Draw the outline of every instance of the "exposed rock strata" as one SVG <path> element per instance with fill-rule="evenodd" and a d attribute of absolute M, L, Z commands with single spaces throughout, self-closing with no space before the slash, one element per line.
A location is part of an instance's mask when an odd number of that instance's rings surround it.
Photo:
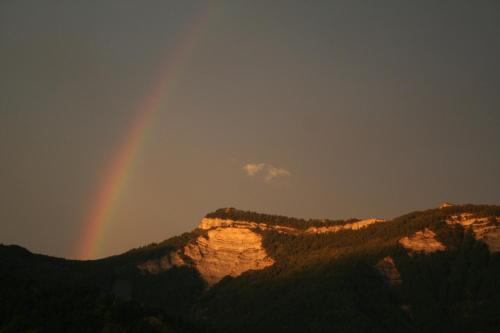
<path fill-rule="evenodd" d="M 151 274 L 158 274 L 167 270 L 175 266 L 182 266 L 186 265 L 186 264 L 179 254 L 179 250 L 175 252 L 171 252 L 159 258 L 153 259 L 148 260 L 137 265 L 138 269 L 144 272 L 147 272 Z"/>
<path fill-rule="evenodd" d="M 449 224 L 459 224 L 473 232 L 475 239 L 482 241 L 487 244 L 490 252 L 500 252 L 500 217 L 478 217 L 471 213 L 461 213 L 463 214 L 450 216 L 446 222 Z"/>
<path fill-rule="evenodd" d="M 262 245 L 262 237 L 258 234 L 246 228 L 224 227 L 226 228 L 217 228 L 209 230 L 206 237 L 202 236 L 191 242 L 184 249 L 184 254 L 192 259 L 195 267 L 209 284 L 215 284 L 227 275 L 235 277 L 248 270 L 259 270 L 274 264 L 274 260 L 268 256 Z"/>
<path fill-rule="evenodd" d="M 282 233 L 294 234 L 299 232 L 297 229 L 290 227 L 274 225 L 269 225 L 264 223 L 260 223 L 248 221 L 237 221 L 229 219 L 211 218 L 204 218 L 199 225 L 198 228 L 205 230 L 220 227 L 228 227 L 239 228 L 252 229 L 269 230 L 273 230 Z"/>
<path fill-rule="evenodd" d="M 229 219 L 213 218 L 204 218 L 199 225 L 199 229 L 206 230 L 206 234 L 190 241 L 184 248 L 158 258 L 146 261 L 137 265 L 138 269 L 149 274 L 158 274 L 169 269 L 174 266 L 181 266 L 186 265 L 196 268 L 203 278 L 212 286 L 226 276 L 237 276 L 248 270 L 260 270 L 274 264 L 274 260 L 268 256 L 262 244 L 262 237 L 257 231 L 271 230 L 280 233 L 296 235 L 304 233 L 311 234 L 336 232 L 342 230 L 356 230 L 367 227 L 372 224 L 386 221 L 379 219 L 370 219 L 353 222 L 342 225 L 319 227 L 312 227 L 302 230 L 292 227 L 245 221 L 238 221 Z"/>
<path fill-rule="evenodd" d="M 305 230 L 306 233 L 332 233 L 337 232 L 343 230 L 357 230 L 368 227 L 368 226 L 376 223 L 387 222 L 383 219 L 377 219 L 373 218 L 371 219 L 367 219 L 341 225 L 328 226 L 320 227 L 310 227 Z"/>
<path fill-rule="evenodd" d="M 402 282 L 401 276 L 399 270 L 398 270 L 392 257 L 386 256 L 378 262 L 375 266 L 389 284 L 393 286 L 399 286 Z"/>
<path fill-rule="evenodd" d="M 446 202 L 442 203 L 439 207 L 441 209 L 443 209 L 455 206 L 453 203 Z"/>
<path fill-rule="evenodd" d="M 246 228 L 264 230 L 272 230 L 281 233 L 291 234 L 310 233 L 333 233 L 342 230 L 356 230 L 364 228 L 374 223 L 387 222 L 383 219 L 374 219 L 376 218 L 362 220 L 341 225 L 310 227 L 304 230 L 291 227 L 274 225 L 270 225 L 263 223 L 259 223 L 247 221 L 237 221 L 229 219 L 211 218 L 204 218 L 201 222 L 199 226 L 200 229 L 207 230 L 218 227 L 223 227 Z"/>
<path fill-rule="evenodd" d="M 409 237 L 405 237 L 399 240 L 399 243 L 412 254 L 421 252 L 427 254 L 432 253 L 438 251 L 443 251 L 447 248 L 440 242 L 436 238 L 436 234 L 430 229 L 427 228 L 422 231 L 418 231 L 413 235 Z"/>

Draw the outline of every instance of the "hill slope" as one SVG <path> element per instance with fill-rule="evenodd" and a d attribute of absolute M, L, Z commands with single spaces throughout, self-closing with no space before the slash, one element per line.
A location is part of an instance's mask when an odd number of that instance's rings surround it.
<path fill-rule="evenodd" d="M 0 246 L 0 332 L 34 331 L 119 332 L 236 332 L 367 332 L 428 332 L 443 331 L 476 332 L 496 332 L 500 327 L 500 237 L 500 207 L 480 205 L 451 206 L 412 213 L 387 221 L 378 219 L 337 221 L 327 220 L 304 220 L 223 208 L 207 215 L 195 231 L 103 260 L 81 262 L 36 255 L 16 246 Z"/>

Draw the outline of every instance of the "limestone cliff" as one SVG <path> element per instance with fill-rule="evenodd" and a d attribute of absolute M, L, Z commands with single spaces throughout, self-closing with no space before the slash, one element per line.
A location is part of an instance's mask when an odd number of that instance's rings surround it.
<path fill-rule="evenodd" d="M 266 230 L 271 229 L 265 225 L 249 222 L 214 219 L 203 219 L 198 229 L 207 230 L 206 233 L 190 241 L 182 248 L 174 252 L 168 253 L 158 258 L 151 259 L 138 264 L 137 268 L 147 274 L 158 274 L 176 266 L 190 266 L 196 269 L 209 285 L 213 285 L 226 276 L 237 276 L 249 270 L 260 270 L 274 264 L 274 260 L 268 256 L 262 244 L 262 236 L 256 230 Z M 278 226 L 275 230 L 279 232 L 288 228 Z"/>
<path fill-rule="evenodd" d="M 459 215 L 453 215 L 448 218 L 446 222 L 451 225 L 456 224 L 462 225 L 464 228 L 472 230 L 475 238 L 486 243 L 491 253 L 492 252 L 500 252 L 500 217 L 491 216 L 485 217 L 476 216 L 471 213 L 463 213 Z"/>
<path fill-rule="evenodd" d="M 305 230 L 306 233 L 332 233 L 337 232 L 343 230 L 357 230 L 368 227 L 368 226 L 377 223 L 387 222 L 383 219 L 377 219 L 373 218 L 371 219 L 367 219 L 341 225 L 328 226 L 318 227 L 310 227 Z"/>
<path fill-rule="evenodd" d="M 210 285 L 216 283 L 226 276 L 237 276 L 249 270 L 259 270 L 274 264 L 274 260 L 268 256 L 262 245 L 262 237 L 258 234 L 247 228 L 235 227 L 218 227 L 209 230 L 206 236 L 201 236 L 187 245 L 184 249 L 184 254 L 192 260 L 194 266 L 202 276 Z"/>
<path fill-rule="evenodd" d="M 147 272 L 151 274 L 158 274 L 171 268 L 175 266 L 182 266 L 186 265 L 185 261 L 180 257 L 180 250 L 175 252 L 171 252 L 159 258 L 151 259 L 141 263 L 137 265 L 137 268 L 143 272 Z"/>
<path fill-rule="evenodd" d="M 375 266 L 380 273 L 391 286 L 399 286 L 402 282 L 400 273 L 396 266 L 394 261 L 392 257 L 386 256 L 378 262 Z"/>
<path fill-rule="evenodd" d="M 280 233 L 295 235 L 303 233 L 309 234 L 318 233 L 331 233 L 343 230 L 356 230 L 367 227 L 372 224 L 386 221 L 379 219 L 370 219 L 351 222 L 341 225 L 314 227 L 303 229 L 280 225 L 272 225 L 249 221 L 215 218 L 203 218 L 197 229 L 205 231 L 203 235 L 191 240 L 182 248 L 174 252 L 168 253 L 158 258 L 151 259 L 138 264 L 137 268 L 147 274 L 158 274 L 175 266 L 190 266 L 196 269 L 209 285 L 213 285 L 226 276 L 231 276 L 235 277 L 249 270 L 261 270 L 274 264 L 274 260 L 268 255 L 262 244 L 262 235 L 258 232 L 271 230 Z"/>
<path fill-rule="evenodd" d="M 199 229 L 208 230 L 213 228 L 222 227 L 229 227 L 250 229 L 269 230 L 273 230 L 282 233 L 295 234 L 299 232 L 297 229 L 291 227 L 275 225 L 269 225 L 264 223 L 260 223 L 249 221 L 238 221 L 230 219 L 212 218 L 204 218 L 201 222 L 198 227 Z"/>
<path fill-rule="evenodd" d="M 409 237 L 405 237 L 399 240 L 399 242 L 404 248 L 408 250 L 410 254 L 417 253 L 421 252 L 427 254 L 438 251 L 443 251 L 447 249 L 441 242 L 436 239 L 436 234 L 430 229 L 427 228 L 422 231 L 418 231 L 413 235 Z"/>
<path fill-rule="evenodd" d="M 199 228 L 205 230 L 218 227 L 223 227 L 246 228 L 264 230 L 272 230 L 281 233 L 291 234 L 310 233 L 310 234 L 317 233 L 319 234 L 324 233 L 332 233 L 344 230 L 359 230 L 375 223 L 387 222 L 386 220 L 373 218 L 343 224 L 328 226 L 310 227 L 304 230 L 291 227 L 276 225 L 269 225 L 264 223 L 260 223 L 248 221 L 237 221 L 229 219 L 213 218 L 205 218 L 200 222 Z"/>

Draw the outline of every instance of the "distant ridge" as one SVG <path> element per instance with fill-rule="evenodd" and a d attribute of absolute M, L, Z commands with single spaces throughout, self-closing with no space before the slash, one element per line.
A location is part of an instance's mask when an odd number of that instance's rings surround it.
<path fill-rule="evenodd" d="M 390 220 L 372 219 L 326 220 L 293 218 L 224 207 L 206 215 L 194 230 L 158 243 L 154 243 L 103 259 L 86 261 L 69 260 L 34 254 L 16 245 L 0 245 L 0 332 L 7 332 L 208 332 L 404 332 L 497 332 L 500 324 L 500 205 L 447 204 L 431 209 L 412 212 Z"/>
<path fill-rule="evenodd" d="M 278 225 L 294 227 L 300 229 L 305 229 L 309 227 L 316 227 L 334 225 L 338 225 L 347 223 L 360 221 L 361 219 L 353 218 L 342 220 L 318 219 L 305 219 L 290 217 L 279 215 L 268 214 L 242 210 L 231 207 L 227 208 L 220 208 L 213 212 L 209 213 L 204 217 L 209 218 L 229 219 L 237 221 L 250 221 L 260 223 L 265 223 L 271 225 Z"/>

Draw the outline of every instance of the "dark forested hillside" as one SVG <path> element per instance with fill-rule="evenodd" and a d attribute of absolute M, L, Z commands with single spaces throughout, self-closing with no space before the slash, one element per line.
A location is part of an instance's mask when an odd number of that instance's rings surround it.
<path fill-rule="evenodd" d="M 354 332 L 499 332 L 500 325 L 500 257 L 467 226 L 449 223 L 450 217 L 468 214 L 487 226 L 487 230 L 496 230 L 500 214 L 500 206 L 462 205 L 411 213 L 384 223 L 377 223 L 362 229 L 319 234 L 289 234 L 270 229 L 255 229 L 262 239 L 262 245 L 275 264 L 260 270 L 249 270 L 238 276 L 228 276 L 210 287 L 183 251 L 184 246 L 207 236 L 207 232 L 199 229 L 160 243 L 132 250 L 122 255 L 95 261 L 72 261 L 33 254 L 19 246 L 0 246 L 0 332 Z M 284 225 L 302 229 L 328 223 L 322 220 L 302 220 L 223 208 L 206 216 L 212 218 L 251 221 L 273 225 Z M 435 251 L 413 251 L 403 246 L 402 238 L 422 234 L 422 230 L 428 230 L 436 239 L 426 239 L 422 244 L 439 243 L 442 247 Z M 151 271 L 163 262 L 159 259 L 176 252 L 185 264 L 166 268 L 153 274 L 138 268 L 145 261 Z"/>
<path fill-rule="evenodd" d="M 0 332 L 169 332 L 199 332 L 204 330 L 191 324 L 184 319 L 198 296 L 206 286 L 195 270 L 185 267 L 175 268 L 156 276 L 145 276 L 137 271 L 136 264 L 148 256 L 154 256 L 159 252 L 172 251 L 170 244 L 178 241 L 177 237 L 163 245 L 154 245 L 128 252 L 122 255 L 101 260 L 81 262 L 35 255 L 20 247 L 0 245 Z"/>
<path fill-rule="evenodd" d="M 365 229 L 344 231 L 330 234 L 310 235 L 287 235 L 270 232 L 264 233 L 264 244 L 277 263 L 266 270 L 245 273 L 240 278 L 226 278 L 203 296 L 202 305 L 210 322 L 220 331 L 240 331 L 247 332 L 264 331 L 325 332 L 329 331 L 342 332 L 399 332 L 403 331 L 426 332 L 448 331 L 469 332 L 498 332 L 500 328 L 500 301 L 500 257 L 496 254 L 491 254 L 485 244 L 475 240 L 471 233 L 458 226 L 450 226 L 445 223 L 446 216 L 470 211 L 479 216 L 500 216 L 500 208 L 495 206 L 471 206 L 467 205 L 407 214 L 387 223 L 375 225 Z M 424 228 L 432 228 L 449 250 L 430 254 L 409 254 L 397 244 L 402 235 L 411 234 Z M 404 282 L 397 286 L 391 286 L 383 279 L 374 266 L 384 256 L 392 256 Z"/>

